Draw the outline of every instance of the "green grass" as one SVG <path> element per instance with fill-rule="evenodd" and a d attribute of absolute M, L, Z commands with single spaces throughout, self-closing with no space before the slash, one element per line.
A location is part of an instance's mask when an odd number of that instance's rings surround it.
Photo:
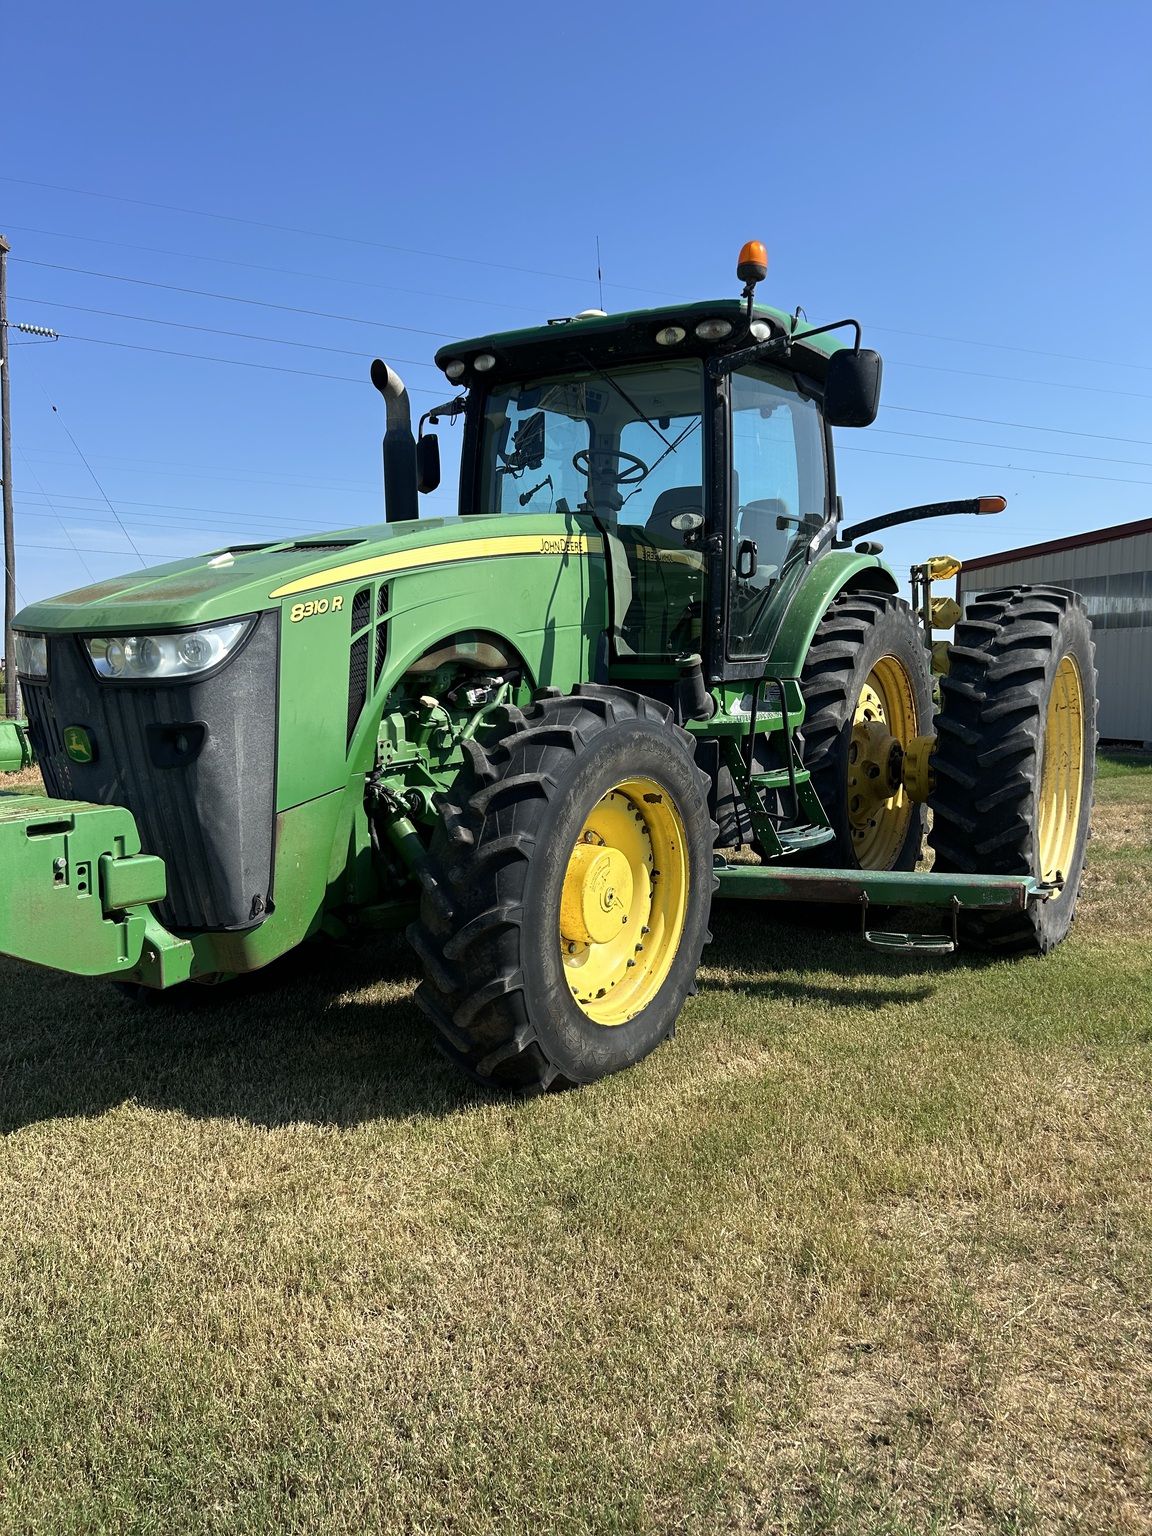
<path fill-rule="evenodd" d="M 412 1001 L 414 966 L 400 943 L 298 955 L 242 991 L 211 994 L 195 1008 L 130 1010 L 106 989 L 0 962 L 3 1017 L 0 1167 L 0 1528 L 14 1532 L 639 1533 L 1147 1532 L 1152 1526 L 1152 1125 L 1152 964 L 1152 774 L 1118 759 L 1100 780 L 1091 871 L 1075 936 L 1048 960 L 990 964 L 970 956 L 928 967 L 863 951 L 851 936 L 728 906 L 677 1039 L 636 1070 L 584 1092 L 518 1105 L 484 1097 L 440 1061 Z"/>

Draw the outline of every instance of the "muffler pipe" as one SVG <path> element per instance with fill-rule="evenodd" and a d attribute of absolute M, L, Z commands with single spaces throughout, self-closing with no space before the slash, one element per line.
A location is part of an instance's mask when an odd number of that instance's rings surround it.
<path fill-rule="evenodd" d="M 386 429 L 382 445 L 385 504 L 385 518 L 387 522 L 413 520 L 419 517 L 415 441 L 412 433 L 409 398 L 402 379 L 378 357 L 372 363 L 370 373 L 372 382 L 384 399 L 386 414 Z"/>

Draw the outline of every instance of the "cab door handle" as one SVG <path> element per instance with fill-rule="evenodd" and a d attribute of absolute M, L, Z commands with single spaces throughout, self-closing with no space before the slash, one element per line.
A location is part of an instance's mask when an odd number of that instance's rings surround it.
<path fill-rule="evenodd" d="M 756 574 L 758 547 L 756 541 L 749 539 L 742 539 L 738 547 L 735 569 L 737 578 L 746 580 L 750 579 Z"/>

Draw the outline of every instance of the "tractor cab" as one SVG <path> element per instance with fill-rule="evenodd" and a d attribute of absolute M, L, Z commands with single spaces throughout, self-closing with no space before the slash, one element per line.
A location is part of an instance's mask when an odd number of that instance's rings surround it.
<path fill-rule="evenodd" d="M 452 403 L 465 417 L 459 511 L 461 515 L 557 514 L 609 542 L 612 661 L 633 667 L 663 666 L 698 653 L 712 682 L 761 674 L 788 605 L 807 566 L 835 536 L 836 508 L 830 423 L 865 424 L 875 416 L 880 359 L 832 339 L 833 326 L 812 331 L 784 312 L 753 304 L 752 284 L 743 297 L 608 316 L 598 312 L 524 331 L 490 336 L 442 349 L 436 358 L 450 382 L 469 385 L 467 398 Z"/>

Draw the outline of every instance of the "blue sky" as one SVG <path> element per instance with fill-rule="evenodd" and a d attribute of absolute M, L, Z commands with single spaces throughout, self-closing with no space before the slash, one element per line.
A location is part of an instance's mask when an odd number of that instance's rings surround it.
<path fill-rule="evenodd" d="M 202 4 L 23 4 L 6 13 L 5 146 L 0 168 L 0 229 L 11 239 L 9 316 L 78 337 L 12 350 L 20 594 L 25 601 L 133 567 L 137 557 L 177 556 L 237 539 L 358 523 L 378 515 L 381 414 L 366 368 L 375 353 L 394 361 L 424 410 L 446 391 L 429 361 L 441 339 L 524 324 L 598 303 L 595 237 L 600 236 L 607 309 L 735 293 L 735 253 L 750 236 L 766 240 L 772 266 L 761 297 L 820 320 L 855 314 L 886 359 L 885 408 L 875 429 L 837 433 L 839 485 L 853 520 L 917 502 L 1004 491 L 1006 514 L 887 535 L 896 568 L 937 549 L 966 556 L 1150 514 L 1152 478 L 1152 356 L 1147 315 L 1148 163 L 1152 140 L 1152 19 L 1137 3 L 802 4 L 588 4 L 578 7 Z M 261 368 L 170 355 L 196 352 Z M 425 511 L 454 511 L 446 490 Z"/>

